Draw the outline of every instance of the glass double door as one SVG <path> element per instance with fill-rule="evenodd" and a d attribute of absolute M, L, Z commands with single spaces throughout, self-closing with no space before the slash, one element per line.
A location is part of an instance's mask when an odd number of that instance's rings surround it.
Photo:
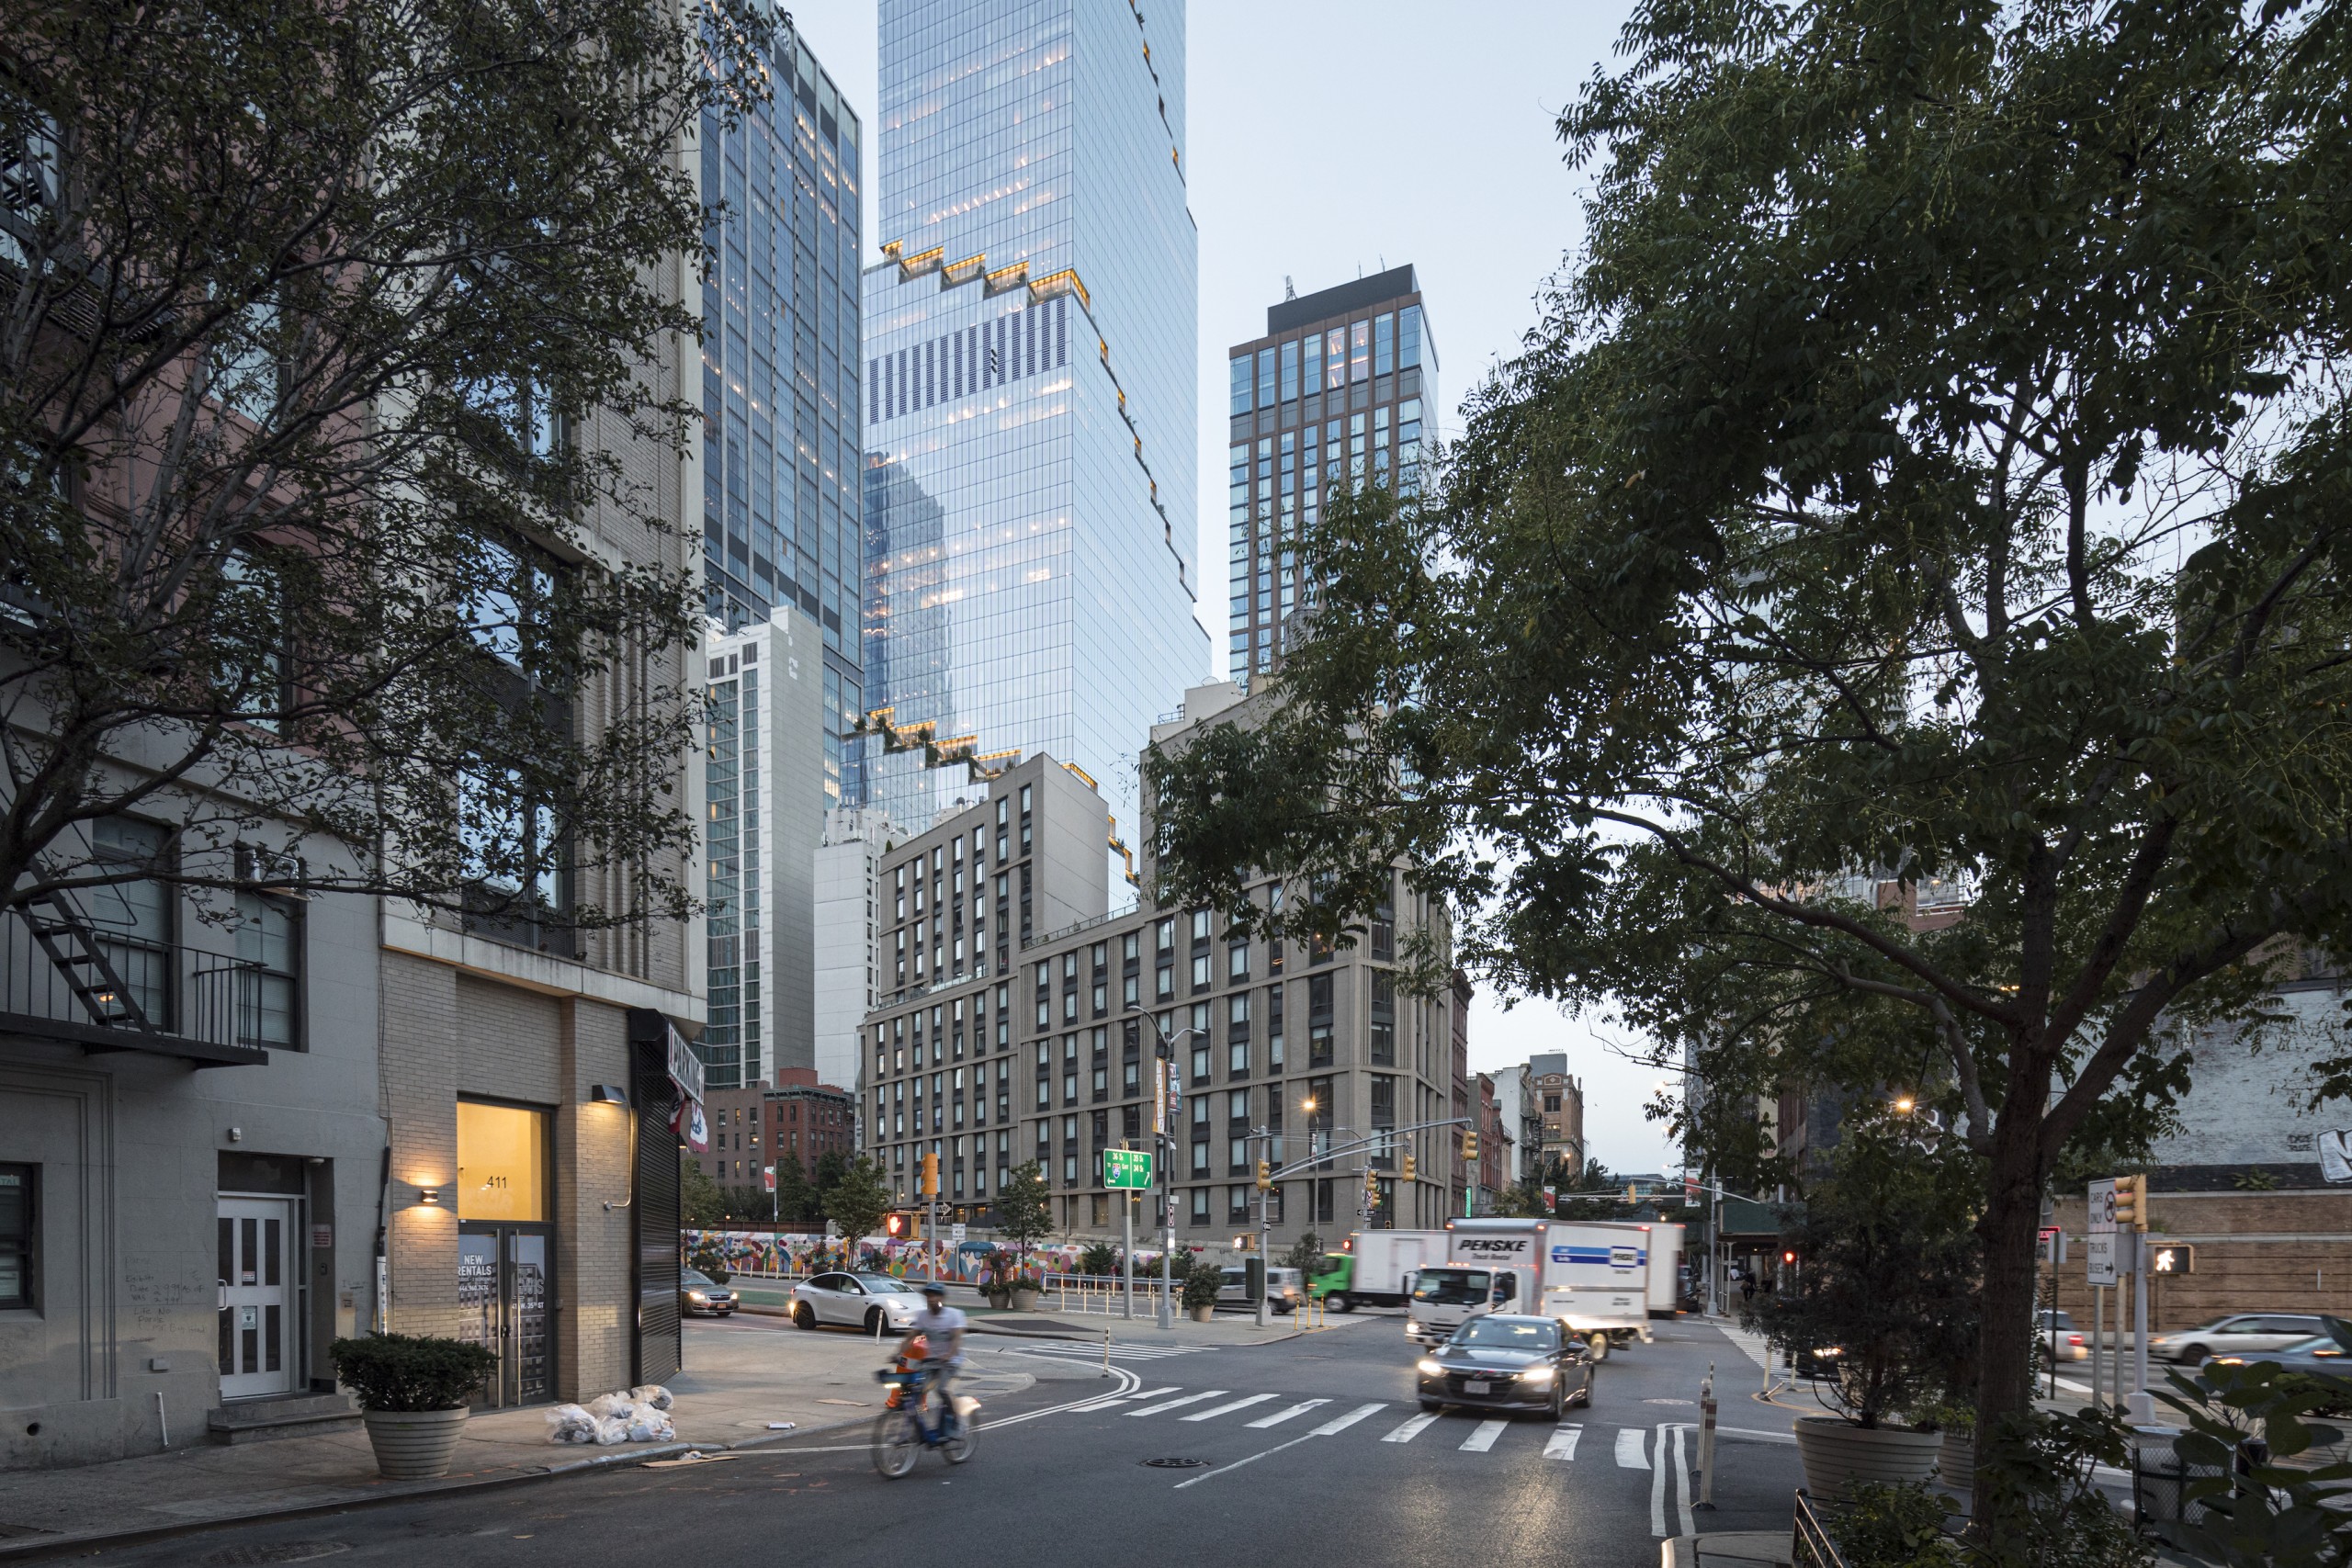
<path fill-rule="evenodd" d="M 460 1226 L 458 1289 L 462 1316 L 459 1337 L 492 1349 L 499 1363 L 476 1395 L 480 1406 L 493 1407 L 547 1402 L 554 1393 L 550 1311 L 553 1300 L 551 1268 L 552 1237 L 547 1226 L 467 1222 Z"/>

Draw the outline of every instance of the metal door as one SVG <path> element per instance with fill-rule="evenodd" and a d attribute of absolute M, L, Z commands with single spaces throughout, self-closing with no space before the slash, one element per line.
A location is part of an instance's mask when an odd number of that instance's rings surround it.
<path fill-rule="evenodd" d="M 224 1198 L 218 1201 L 217 1240 L 219 1282 L 218 1363 L 223 1400 L 266 1396 L 293 1391 L 299 1357 L 292 1340 L 297 1329 L 292 1248 L 295 1226 L 294 1205 L 290 1199 Z"/>
<path fill-rule="evenodd" d="M 459 1235 L 459 1338 L 491 1348 L 498 1358 L 496 1367 L 476 1395 L 476 1404 L 489 1408 L 543 1402 L 554 1397 L 550 1311 L 553 1296 L 550 1274 L 551 1238 L 545 1227 L 501 1225 L 469 1222 Z"/>

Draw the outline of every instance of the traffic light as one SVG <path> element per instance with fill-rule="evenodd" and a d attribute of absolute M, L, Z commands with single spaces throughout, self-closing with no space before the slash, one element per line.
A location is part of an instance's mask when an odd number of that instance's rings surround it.
<path fill-rule="evenodd" d="M 1639 1204 L 1639 1198 L 1636 1187 L 1634 1183 L 1629 1183 L 1625 1190 L 1623 1201 L 1629 1205 Z"/>
<path fill-rule="evenodd" d="M 1379 1179 L 1375 1171 L 1366 1169 L 1364 1181 L 1366 1210 L 1374 1210 L 1379 1208 L 1380 1193 Z"/>
<path fill-rule="evenodd" d="M 1402 1170 L 1401 1174 L 1403 1181 L 1409 1184 L 1416 1180 L 1416 1162 L 1415 1156 L 1408 1152 L 1403 1156 Z"/>
<path fill-rule="evenodd" d="M 935 1198 L 940 1190 L 939 1180 L 939 1157 L 935 1150 L 923 1153 L 920 1194 L 926 1198 Z"/>
<path fill-rule="evenodd" d="M 1793 1267 L 1797 1261 L 1797 1253 L 1792 1249 L 1784 1249 L 1781 1255 L 1781 1262 L 1784 1267 Z"/>
<path fill-rule="evenodd" d="M 1464 1161 L 1476 1161 L 1478 1157 L 1478 1134 L 1475 1133 L 1466 1133 L 1463 1135 L 1462 1145 L 1462 1156 Z"/>
<path fill-rule="evenodd" d="M 894 1213 L 888 1215 L 885 1222 L 887 1235 L 895 1238 L 904 1234 L 907 1222 L 904 1215 Z"/>
<path fill-rule="evenodd" d="M 1256 1185 L 1259 1190 L 1263 1191 L 1269 1190 L 1272 1185 L 1270 1161 L 1262 1158 L 1257 1162 L 1256 1174 Z"/>
<path fill-rule="evenodd" d="M 2114 1220 L 2119 1228 L 2126 1228 L 2143 1233 L 2149 1229 L 2146 1181 L 2144 1174 L 2116 1178 Z"/>

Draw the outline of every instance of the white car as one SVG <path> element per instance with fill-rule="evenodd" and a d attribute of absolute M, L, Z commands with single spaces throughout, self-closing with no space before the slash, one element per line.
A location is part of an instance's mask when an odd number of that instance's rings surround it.
<path fill-rule="evenodd" d="M 2197 1367 L 2211 1358 L 2283 1349 L 2324 1332 L 2317 1315 L 2273 1314 L 2233 1314 L 2222 1315 L 2198 1326 L 2150 1336 L 2149 1353 L 2152 1358 Z"/>
<path fill-rule="evenodd" d="M 881 1273 L 835 1271 L 814 1276 L 794 1287 L 792 1316 L 797 1327 L 811 1330 L 822 1325 L 854 1326 L 870 1335 L 880 1329 L 899 1334 L 910 1327 L 922 1304 L 919 1286 Z"/>

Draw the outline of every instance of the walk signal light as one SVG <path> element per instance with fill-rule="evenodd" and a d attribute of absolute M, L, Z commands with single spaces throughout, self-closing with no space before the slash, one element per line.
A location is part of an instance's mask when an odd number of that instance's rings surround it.
<path fill-rule="evenodd" d="M 939 1157 L 936 1152 L 926 1152 L 923 1156 L 922 1171 L 921 1194 L 927 1198 L 935 1198 L 940 1190 L 939 1180 Z"/>
<path fill-rule="evenodd" d="M 894 1238 L 903 1235 L 906 1224 L 906 1216 L 896 1213 L 887 1215 L 885 1223 L 887 1235 Z"/>
<path fill-rule="evenodd" d="M 2134 1175 L 2116 1178 L 2114 1221 L 2119 1227 L 2127 1227 L 2138 1232 L 2145 1232 L 2149 1227 L 2145 1175 Z"/>
<path fill-rule="evenodd" d="M 1797 1253 L 1792 1249 L 1784 1249 L 1781 1255 L 1781 1261 L 1784 1266 L 1793 1266 L 1797 1260 Z"/>
<path fill-rule="evenodd" d="M 1401 1179 L 1408 1185 L 1416 1180 L 1416 1160 L 1413 1154 L 1408 1153 L 1403 1157 Z"/>
<path fill-rule="evenodd" d="M 1259 1190 L 1263 1191 L 1270 1190 L 1272 1184 L 1270 1161 L 1262 1158 L 1257 1162 L 1256 1174 L 1256 1185 Z"/>
<path fill-rule="evenodd" d="M 1466 1161 L 1476 1161 L 1478 1157 L 1478 1134 L 1475 1133 L 1466 1133 L 1463 1135 L 1462 1147 L 1463 1158 Z"/>

